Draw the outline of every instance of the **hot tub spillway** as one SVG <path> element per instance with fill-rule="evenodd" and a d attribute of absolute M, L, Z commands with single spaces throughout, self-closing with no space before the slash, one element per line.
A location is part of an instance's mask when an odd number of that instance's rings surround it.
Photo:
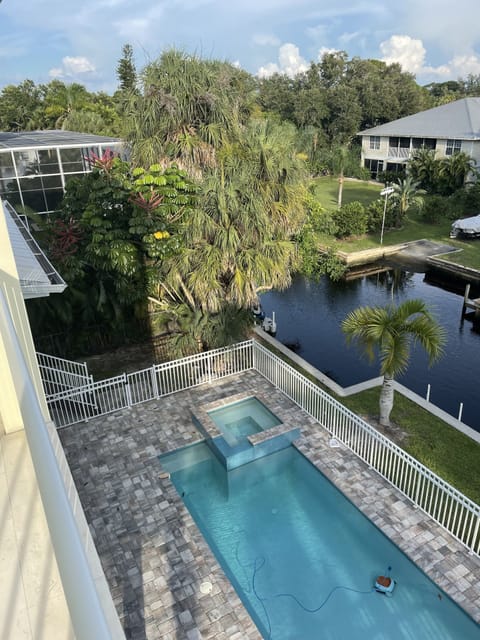
<path fill-rule="evenodd" d="M 256 424 L 246 435 L 238 434 L 233 438 L 222 432 L 208 414 L 218 408 L 218 403 L 212 403 L 199 408 L 196 412 L 192 412 L 192 419 L 195 426 L 203 435 L 208 446 L 226 469 L 228 471 L 244 465 L 263 457 L 291 446 L 292 442 L 300 436 L 300 429 L 290 424 L 288 420 L 282 420 L 277 416 L 274 426 L 264 428 L 256 423 L 251 417 L 247 418 Z M 221 402 L 221 407 L 228 408 L 228 400 L 232 406 L 239 402 L 239 397 L 235 396 Z M 251 396 L 247 398 L 242 397 L 240 400 L 252 400 Z M 261 405 L 261 402 L 255 398 Z"/>

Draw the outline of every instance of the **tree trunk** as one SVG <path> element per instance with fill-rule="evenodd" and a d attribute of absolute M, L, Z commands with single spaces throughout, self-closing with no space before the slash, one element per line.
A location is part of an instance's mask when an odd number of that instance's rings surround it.
<path fill-rule="evenodd" d="M 337 203 L 338 209 L 340 209 L 342 205 L 343 188 L 344 180 L 343 168 L 338 179 L 339 186 L 338 191 L 338 196 Z"/>
<path fill-rule="evenodd" d="M 381 391 L 379 403 L 380 417 L 379 421 L 381 426 L 390 427 L 390 414 L 393 407 L 394 393 L 394 378 L 385 374 Z"/>

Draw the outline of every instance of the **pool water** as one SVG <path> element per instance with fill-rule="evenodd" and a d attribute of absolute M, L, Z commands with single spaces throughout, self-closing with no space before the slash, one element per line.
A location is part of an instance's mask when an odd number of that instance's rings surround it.
<path fill-rule="evenodd" d="M 480 627 L 442 592 L 386 537 L 316 469 L 293 446 L 227 473 L 206 445 L 202 443 L 160 457 L 161 463 L 171 474 L 171 479 L 204 536 L 265 639 L 272 640 L 418 640 L 480 640 Z M 392 598 L 372 591 L 377 575 L 390 575 L 397 583 Z"/>
<path fill-rule="evenodd" d="M 207 413 L 222 433 L 227 443 L 232 447 L 234 447 L 244 440 L 248 436 L 280 424 L 280 420 L 261 402 L 255 397 L 251 397 L 210 411 Z"/>

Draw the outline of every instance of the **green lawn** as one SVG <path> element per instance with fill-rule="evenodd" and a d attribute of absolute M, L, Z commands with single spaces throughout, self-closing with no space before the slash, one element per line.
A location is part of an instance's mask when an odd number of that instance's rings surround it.
<path fill-rule="evenodd" d="M 345 179 L 343 188 L 342 201 L 345 204 L 355 201 L 358 201 L 365 205 L 369 204 L 374 200 L 378 198 L 383 185 L 372 184 L 364 181 L 353 181 Z M 338 194 L 338 179 L 331 177 L 322 177 L 314 179 L 314 194 L 322 206 L 328 210 L 337 208 Z"/>
<path fill-rule="evenodd" d="M 423 221 L 419 212 L 411 211 L 407 216 L 401 229 L 385 230 L 383 241 L 384 247 L 416 240 L 425 239 L 455 246 L 460 251 L 443 255 L 442 258 L 453 263 L 480 270 L 480 240 L 454 240 L 449 237 L 451 222 L 447 220 L 437 224 L 430 224 Z M 321 246 L 333 246 L 337 249 L 347 253 L 380 247 L 380 234 L 376 233 L 359 237 L 355 237 L 339 240 L 327 235 L 318 237 Z M 343 202 L 359 201 L 366 205 L 378 198 L 382 186 L 360 181 L 346 181 L 344 185 Z M 314 183 L 314 192 L 319 201 L 325 208 L 330 210 L 336 208 L 338 188 L 338 179 L 328 177 L 316 179 Z"/>
<path fill-rule="evenodd" d="M 407 433 L 407 437 L 401 445 L 407 452 L 475 502 L 480 505 L 480 475 L 478 471 L 480 464 L 480 444 L 471 439 L 396 392 L 391 420 Z M 378 415 L 378 404 L 380 388 L 375 388 L 350 397 L 338 399 L 358 415 Z"/>

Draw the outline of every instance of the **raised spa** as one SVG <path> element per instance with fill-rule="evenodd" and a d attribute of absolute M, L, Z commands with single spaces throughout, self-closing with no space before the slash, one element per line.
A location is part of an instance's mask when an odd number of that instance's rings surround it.
<path fill-rule="evenodd" d="M 202 406 L 192 414 L 193 422 L 205 437 L 208 445 L 227 470 L 232 469 L 282 449 L 290 445 L 300 434 L 299 428 L 290 424 L 287 417 L 275 415 L 258 397 L 239 394 Z"/>

